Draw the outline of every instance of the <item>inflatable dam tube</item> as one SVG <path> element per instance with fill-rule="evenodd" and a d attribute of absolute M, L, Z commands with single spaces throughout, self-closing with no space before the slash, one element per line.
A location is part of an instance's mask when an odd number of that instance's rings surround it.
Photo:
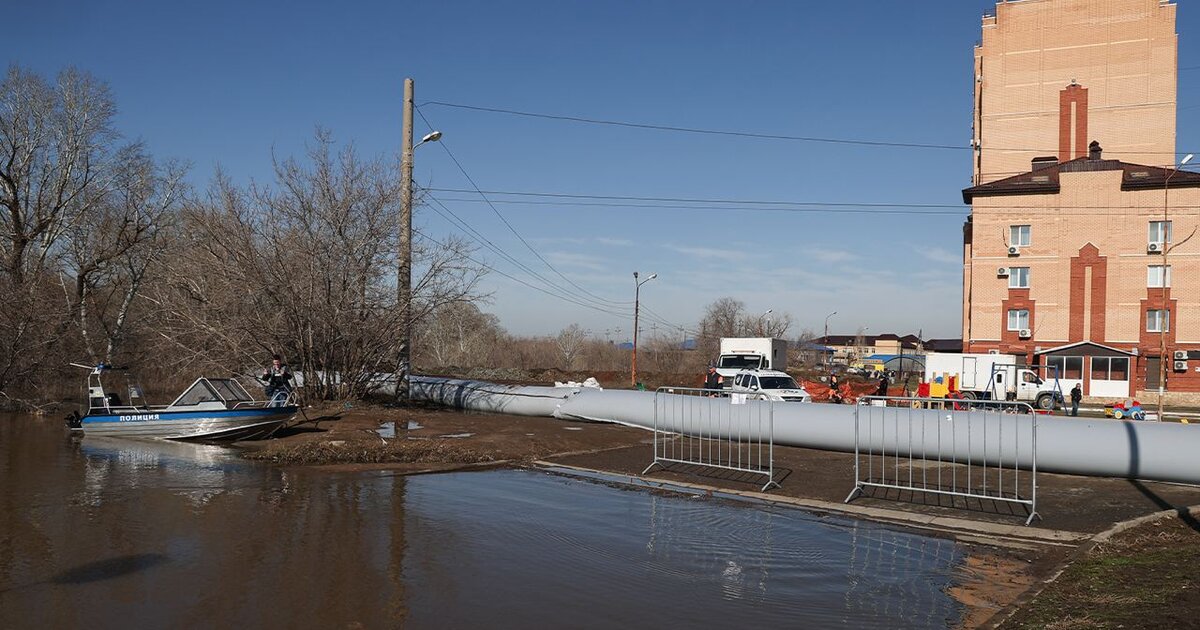
<path fill-rule="evenodd" d="M 809 403 L 776 403 L 774 407 L 774 442 L 783 445 L 852 452 L 855 444 L 855 410 L 860 412 L 860 449 L 921 454 L 935 460 L 939 442 L 943 459 L 1012 467 L 1014 461 L 1026 469 L 1032 462 L 1033 448 L 1030 416 L 977 412 L 889 408 L 886 422 L 883 408 Z M 567 419 L 614 422 L 652 430 L 658 405 L 660 429 L 684 432 L 700 430 L 709 435 L 739 434 L 747 439 L 766 439 L 765 423 L 731 420 L 729 398 L 706 398 L 658 393 L 641 391 L 496 385 L 482 382 L 414 377 L 411 397 L 468 409 L 523 415 L 542 415 Z M 1200 428 L 1185 424 L 1037 416 L 1037 463 L 1039 471 L 1200 484 Z M 681 423 L 679 409 L 686 407 L 688 421 Z M 736 416 L 760 418 L 765 414 L 740 413 Z M 768 403 L 748 401 L 747 408 Z"/>
<path fill-rule="evenodd" d="M 578 393 L 583 388 L 569 387 L 526 386 L 502 385 L 480 381 L 413 376 L 410 379 L 410 399 L 423 400 L 463 409 L 517 415 L 554 417 L 558 407 L 568 398 Z"/>

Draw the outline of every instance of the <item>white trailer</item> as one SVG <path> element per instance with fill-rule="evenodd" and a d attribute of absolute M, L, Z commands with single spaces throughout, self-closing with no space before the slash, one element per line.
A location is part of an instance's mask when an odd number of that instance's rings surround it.
<path fill-rule="evenodd" d="M 1014 400 L 1028 402 L 1042 409 L 1052 409 L 1062 403 L 1062 394 L 1057 382 L 1057 374 L 1051 374 L 1044 380 L 1035 369 L 1019 364 L 1016 355 L 996 354 L 933 353 L 925 355 L 925 382 L 950 385 L 950 377 L 954 377 L 959 396 L 965 399 L 985 399 Z M 931 394 L 939 388 L 931 387 Z"/>
<path fill-rule="evenodd" d="M 785 371 L 787 366 L 787 341 L 782 339 L 768 338 L 721 338 L 719 348 L 719 356 L 716 362 L 717 373 L 723 378 L 722 387 L 729 388 L 738 372 L 744 369 L 771 370 Z"/>

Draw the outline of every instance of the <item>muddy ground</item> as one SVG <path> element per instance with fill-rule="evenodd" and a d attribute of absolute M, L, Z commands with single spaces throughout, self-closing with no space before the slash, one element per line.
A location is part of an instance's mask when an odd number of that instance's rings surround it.
<path fill-rule="evenodd" d="M 653 459 L 651 431 L 612 424 L 575 422 L 546 418 L 474 413 L 437 407 L 393 408 L 365 405 L 306 410 L 307 419 L 269 441 L 247 444 L 247 456 L 287 465 L 321 465 L 330 470 L 347 471 L 386 468 L 414 473 L 443 471 L 474 467 L 531 465 L 538 461 L 602 471 L 636 479 Z M 919 495 L 864 496 L 853 500 L 852 507 L 878 508 L 903 517 L 892 522 L 936 516 L 980 522 L 981 537 L 931 530 L 932 535 L 952 535 L 975 547 L 952 594 L 968 607 L 967 627 L 985 623 L 1061 568 L 1087 536 L 1109 529 L 1114 523 L 1176 507 L 1200 504 L 1200 487 L 1040 473 L 1037 504 L 1042 518 L 1033 527 L 1078 534 L 1049 545 L 1026 541 L 1011 544 L 986 534 L 988 526 L 1023 526 L 1025 513 L 1006 504 L 971 502 Z M 775 449 L 775 464 L 782 486 L 766 493 L 781 500 L 823 502 L 836 509 L 854 486 L 853 454 L 780 446 Z M 762 477 L 677 466 L 650 472 L 652 478 L 714 489 L 754 494 L 761 489 Z M 380 426 L 394 427 L 394 438 L 380 436 Z"/>

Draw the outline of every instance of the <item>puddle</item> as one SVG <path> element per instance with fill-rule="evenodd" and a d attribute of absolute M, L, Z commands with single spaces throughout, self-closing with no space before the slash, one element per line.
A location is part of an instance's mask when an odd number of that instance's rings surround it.
<path fill-rule="evenodd" d="M 420 608 L 410 609 L 407 623 L 414 627 L 490 627 L 501 614 L 506 627 L 550 627 L 601 628 L 638 625 L 668 616 L 677 627 L 773 627 L 952 628 L 961 618 L 963 607 L 946 593 L 964 556 L 957 543 L 836 517 L 820 517 L 799 510 L 702 497 L 640 492 L 586 480 L 536 472 L 507 470 L 427 476 L 407 486 L 405 579 L 410 588 L 420 590 Z"/>
<path fill-rule="evenodd" d="M 532 470 L 496 470 L 407 477 L 324 473 L 248 462 L 215 446 L 97 439 L 64 440 L 58 425 L 32 420 L 0 423 L 1 497 L 0 530 L 9 535 L 0 558 L 0 627 L 80 627 L 188 627 L 193 625 L 287 627 L 535 628 L 540 627 L 601 628 L 671 625 L 677 627 L 946 628 L 962 622 L 964 607 L 948 594 L 964 562 L 965 548 L 952 541 L 778 506 L 636 489 Z M 327 580 L 295 579 L 309 574 L 337 578 L 340 596 L 330 600 Z M 287 605 L 263 606 L 287 592 Z"/>
<path fill-rule="evenodd" d="M 444 438 L 458 439 L 471 437 L 475 433 L 460 433 L 456 434 L 449 434 L 438 436 Z"/>
<path fill-rule="evenodd" d="M 564 430 L 575 431 L 582 431 L 583 429 L 579 427 L 564 427 L 563 426 Z"/>
<path fill-rule="evenodd" d="M 381 424 L 376 430 L 377 434 L 381 437 L 387 439 L 391 439 L 396 437 L 396 421 L 388 421 Z M 424 428 L 424 426 L 415 421 L 407 421 L 406 430 L 411 431 L 416 430 Z"/>

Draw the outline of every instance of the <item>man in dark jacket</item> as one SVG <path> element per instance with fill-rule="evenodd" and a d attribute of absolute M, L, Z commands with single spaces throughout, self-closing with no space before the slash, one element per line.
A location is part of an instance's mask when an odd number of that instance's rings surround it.
<path fill-rule="evenodd" d="M 1078 416 L 1078 408 L 1082 398 L 1082 393 L 1080 384 L 1077 383 L 1070 392 L 1071 404 L 1071 416 Z"/>
<path fill-rule="evenodd" d="M 292 376 L 290 370 L 282 361 L 280 355 L 274 355 L 272 365 L 264 370 L 260 378 L 264 383 L 265 392 L 268 400 L 272 402 L 278 394 L 283 394 L 283 399 L 290 393 Z M 278 403 L 283 403 L 282 398 Z"/>
<path fill-rule="evenodd" d="M 711 396 L 721 389 L 722 377 L 717 372 L 715 366 L 710 365 L 704 381 L 704 389 L 714 392 L 713 394 L 707 394 Z"/>
<path fill-rule="evenodd" d="M 877 396 L 884 397 L 888 395 L 889 381 L 887 373 L 883 372 L 880 377 L 880 378 L 877 390 L 875 394 Z"/>

